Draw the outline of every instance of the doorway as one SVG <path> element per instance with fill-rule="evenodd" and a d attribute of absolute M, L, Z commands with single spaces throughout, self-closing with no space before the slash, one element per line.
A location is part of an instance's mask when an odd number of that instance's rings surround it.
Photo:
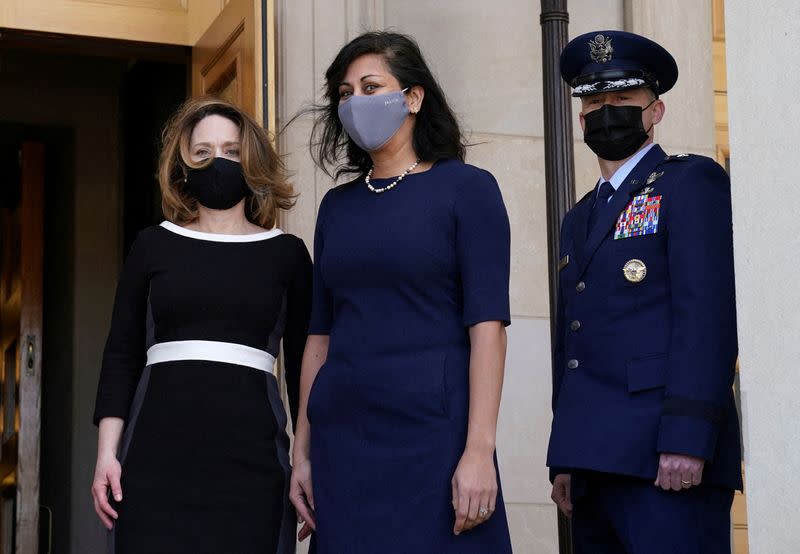
<path fill-rule="evenodd" d="M 127 247 L 138 229 L 160 219 L 154 170 L 163 121 L 189 94 L 190 51 L 187 47 L 141 48 L 136 45 L 90 39 L 4 32 L 0 47 L 0 158 L 3 168 L 3 208 L 10 217 L 19 217 L 17 210 L 21 152 L 29 142 L 41 145 L 43 176 L 42 208 L 30 218 L 43 226 L 43 242 L 38 253 L 43 265 L 41 355 L 39 424 L 40 470 L 36 478 L 39 493 L 32 503 L 38 520 L 34 530 L 38 547 L 15 550 L 22 552 L 101 552 L 106 538 L 96 520 L 88 492 L 94 468 L 96 433 L 91 421 L 98 372 L 117 275 Z M 5 465 L 15 461 L 12 442 L 16 416 L 5 417 L 4 428 L 12 434 L 5 440 L 1 465 L 5 481 L 0 498 L 0 552 L 6 552 L 19 538 L 21 508 L 14 487 L 20 465 Z M 25 402 L 15 390 L 26 361 L 25 340 L 16 343 L 4 340 L 4 369 L 2 383 L 3 399 L 18 401 L 13 412 Z M 0 274 L 14 275 L 20 265 L 12 246 L 2 248 Z M 13 302 L 1 305 L 3 321 L 13 314 Z M 3 233 L 9 244 L 17 244 L 10 233 Z M 10 410 L 12 403 L 3 401 L 3 408 Z"/>
<path fill-rule="evenodd" d="M 96 430 L 92 423 L 94 399 L 119 269 L 138 231 L 162 220 L 156 172 L 161 130 L 170 114 L 191 94 L 215 93 L 230 97 L 259 120 L 272 121 L 274 87 L 264 79 L 275 72 L 271 51 L 273 11 L 272 1 L 236 0 L 189 4 L 178 2 L 76 4 L 70 0 L 47 0 L 48 6 L 34 9 L 45 0 L 9 0 L 14 17 L 3 21 L 20 29 L 0 29 L 0 158 L 4 147 L 12 161 L 23 142 L 34 140 L 44 144 L 44 207 L 37 216 L 44 228 L 43 245 L 38 249 L 44 265 L 41 410 L 35 410 L 40 422 L 41 471 L 35 476 L 41 492 L 30 504 L 28 526 L 37 530 L 24 552 L 103 553 L 106 536 L 93 511 L 89 490 L 95 466 Z M 15 540 L 20 521 L 0 522 L 0 540 Z M 8 359 L 22 365 L 24 348 L 15 346 Z M 12 501 L 10 513 L 20 515 L 22 508 Z M 3 262 L 10 272 L 16 262 Z"/>
<path fill-rule="evenodd" d="M 69 499 L 71 396 L 60 392 L 70 389 L 72 346 L 70 339 L 71 283 L 71 257 L 62 255 L 70 250 L 68 206 L 72 203 L 72 134 L 67 128 L 0 123 L 0 162 L 4 168 L 3 193 L 0 199 L 0 217 L 3 221 L 2 252 L 0 259 L 0 318 L 3 322 L 3 355 L 0 387 L 2 452 L 0 464 L 2 514 L 0 552 L 13 552 L 18 540 L 28 545 L 36 528 L 26 530 L 27 536 L 23 537 L 16 532 L 17 499 L 21 498 L 28 506 L 28 511 L 35 508 L 43 525 L 38 526 L 39 545 L 47 546 L 54 531 L 64 534 L 69 528 Z M 42 184 L 62 183 L 59 187 L 48 186 L 34 208 L 35 218 L 23 213 L 23 203 L 30 202 L 30 183 L 23 183 L 23 165 L 30 162 L 30 145 L 38 149 L 37 171 L 43 176 Z M 20 406 L 31 404 L 31 391 L 41 402 L 40 433 L 33 445 L 39 447 L 40 455 L 23 449 L 17 442 L 21 426 L 37 425 L 37 420 L 21 419 Z M 23 333 L 31 336 L 35 350 L 30 357 L 19 351 L 22 335 L 17 316 L 24 300 L 13 291 L 20 285 L 29 289 L 24 298 L 25 309 L 38 307 L 40 322 L 35 331 Z M 22 258 L 32 258 L 40 265 L 39 278 L 43 286 L 33 292 L 20 272 Z M 39 491 L 30 491 L 27 482 L 17 495 L 18 466 L 24 464 L 29 470 L 41 461 L 40 479 L 32 483 Z M 38 251 L 24 245 L 32 232 L 37 233 L 35 239 L 48 244 L 53 256 L 45 260 L 41 247 Z M 36 386 L 23 397 L 20 383 L 34 379 Z M 44 335 L 42 323 L 46 320 L 49 332 Z M 50 519 L 53 512 L 61 515 L 56 522 Z M 31 368 L 25 368 L 28 357 L 33 363 Z M 46 363 L 42 358 L 43 351 L 48 353 Z M 22 226 L 27 219 L 31 225 Z"/>

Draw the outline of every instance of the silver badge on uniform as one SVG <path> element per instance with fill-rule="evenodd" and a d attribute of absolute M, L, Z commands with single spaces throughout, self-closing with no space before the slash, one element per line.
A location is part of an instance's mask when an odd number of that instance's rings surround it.
<path fill-rule="evenodd" d="M 647 273 L 647 268 L 644 262 L 638 259 L 630 259 L 623 267 L 623 272 L 625 279 L 632 283 L 638 283 L 644 280 Z"/>

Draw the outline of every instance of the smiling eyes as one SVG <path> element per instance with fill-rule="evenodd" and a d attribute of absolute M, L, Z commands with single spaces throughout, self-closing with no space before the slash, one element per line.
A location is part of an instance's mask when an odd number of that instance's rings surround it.
<path fill-rule="evenodd" d="M 212 151 L 208 148 L 202 147 L 197 149 L 193 152 L 193 156 L 197 158 L 202 160 L 207 159 L 212 156 Z M 240 155 L 240 151 L 238 147 L 226 147 L 223 151 L 223 155 L 233 158 L 238 158 Z"/>
<path fill-rule="evenodd" d="M 373 93 L 383 86 L 381 85 L 370 83 L 363 85 L 363 92 L 368 95 Z M 350 87 L 340 89 L 339 94 L 340 101 L 346 99 L 353 95 L 353 91 Z"/>

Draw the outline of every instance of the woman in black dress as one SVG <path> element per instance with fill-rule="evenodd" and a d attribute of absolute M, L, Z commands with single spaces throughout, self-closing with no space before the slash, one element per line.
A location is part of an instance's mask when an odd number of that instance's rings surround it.
<path fill-rule="evenodd" d="M 300 362 L 306 338 L 310 307 L 311 261 L 303 241 L 274 227 L 277 211 L 292 207 L 294 194 L 264 129 L 239 109 L 217 98 L 190 99 L 166 127 L 159 171 L 166 222 L 143 230 L 134 242 L 120 278 L 110 332 L 104 355 L 94 418 L 99 427 L 98 457 L 92 492 L 98 517 L 111 532 L 110 551 L 120 553 L 294 553 L 295 514 L 288 501 L 289 470 L 287 424 L 275 362 L 283 338 L 285 376 L 293 420 L 296 416 Z"/>

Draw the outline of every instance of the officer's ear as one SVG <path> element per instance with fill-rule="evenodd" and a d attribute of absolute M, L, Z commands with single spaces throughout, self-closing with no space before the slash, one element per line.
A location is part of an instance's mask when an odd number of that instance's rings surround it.
<path fill-rule="evenodd" d="M 664 102 L 657 98 L 654 102 L 652 107 L 653 111 L 653 125 L 660 123 L 665 113 L 666 108 Z"/>

